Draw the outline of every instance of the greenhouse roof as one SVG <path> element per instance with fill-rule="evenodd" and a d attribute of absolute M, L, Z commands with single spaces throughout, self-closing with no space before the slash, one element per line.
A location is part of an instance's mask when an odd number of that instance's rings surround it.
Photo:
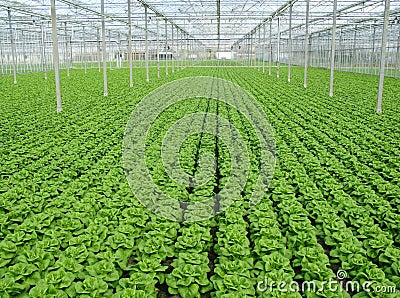
<path fill-rule="evenodd" d="M 288 8 L 293 4 L 292 26 L 295 34 L 300 35 L 304 34 L 307 1 L 257 0 L 228 0 L 224 1 L 216 0 L 202 0 L 198 1 L 188 0 L 152 0 L 146 1 L 139 0 L 131 2 L 132 21 L 134 26 L 133 36 L 142 39 L 144 35 L 144 6 L 148 6 L 148 29 L 151 35 L 155 36 L 157 31 L 157 25 L 164 26 L 164 20 L 168 21 L 167 35 L 171 35 L 172 26 L 177 29 L 175 36 L 188 38 L 196 40 L 205 47 L 216 48 L 219 43 L 224 50 L 228 49 L 240 40 L 252 34 L 256 36 L 262 34 L 262 30 L 257 30 L 272 19 L 274 33 L 277 26 L 274 22 L 279 18 L 282 34 L 288 27 L 289 17 Z M 44 22 L 50 25 L 50 0 L 2 0 L 0 4 L 0 30 L 8 29 L 8 13 L 6 9 L 10 8 L 13 26 L 18 29 L 27 30 L 41 30 L 37 24 Z M 101 0 L 80 1 L 76 0 L 57 0 L 56 4 L 58 21 L 60 25 L 66 23 L 73 28 L 75 36 L 79 36 L 84 26 L 87 32 L 101 27 Z M 357 23 L 369 24 L 381 24 L 384 8 L 384 1 L 378 0 L 338 0 L 338 26 L 353 25 Z M 126 39 L 128 22 L 127 11 L 127 1 L 117 0 L 105 0 L 105 15 L 109 34 L 122 36 Z M 310 10 L 310 32 L 322 32 L 331 28 L 332 22 L 333 1 L 309 0 Z M 400 0 L 391 1 L 391 19 L 394 24 L 400 20 Z M 165 27 L 159 27 L 160 34 L 165 34 Z"/>

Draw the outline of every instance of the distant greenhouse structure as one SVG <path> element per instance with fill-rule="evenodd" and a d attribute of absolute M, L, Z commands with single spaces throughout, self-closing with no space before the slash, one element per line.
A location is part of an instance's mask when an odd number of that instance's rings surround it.
<path fill-rule="evenodd" d="M 377 102 L 381 101 L 384 77 L 400 78 L 400 49 L 400 1 L 364 0 L 360 1 L 346 0 L 334 0 L 322 2 L 314 0 L 262 2 L 232 1 L 221 6 L 220 1 L 205 1 L 184 3 L 173 1 L 125 1 L 114 2 L 110 0 L 71 1 L 67 0 L 17 0 L 0 2 L 0 75 L 13 75 L 17 84 L 17 74 L 42 71 L 46 77 L 48 71 L 64 69 L 69 73 L 74 68 L 97 68 L 102 71 L 106 82 L 107 69 L 145 67 L 147 71 L 146 81 L 150 80 L 149 69 L 163 63 L 169 65 L 172 71 L 177 67 L 196 65 L 198 61 L 211 60 L 235 60 L 245 66 L 266 69 L 270 74 L 272 68 L 289 67 L 288 82 L 292 65 L 304 67 L 304 86 L 307 87 L 307 67 L 331 69 L 330 95 L 334 94 L 334 71 L 344 71 L 381 76 Z M 106 83 L 104 93 L 108 94 Z M 379 102 L 377 112 L 381 110 Z M 131 85 L 134 79 L 130 77 Z"/>

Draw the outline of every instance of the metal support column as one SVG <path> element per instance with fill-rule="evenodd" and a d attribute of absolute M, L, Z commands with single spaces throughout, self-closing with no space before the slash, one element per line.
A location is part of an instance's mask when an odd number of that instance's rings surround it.
<path fill-rule="evenodd" d="M 134 87 L 133 86 L 133 79 L 132 60 L 132 27 L 131 8 L 131 0 L 126 1 L 128 2 L 128 60 L 129 66 L 130 84 L 130 88 Z"/>
<path fill-rule="evenodd" d="M 120 35 L 122 34 L 118 33 L 118 68 L 122 68 L 122 58 L 121 43 L 121 37 Z"/>
<path fill-rule="evenodd" d="M 357 58 L 357 25 L 355 25 L 354 35 L 353 37 L 353 41 L 352 58 L 352 63 L 350 64 L 350 68 L 352 72 L 356 72 L 358 71 Z M 353 68 L 354 66 L 354 70 Z"/>
<path fill-rule="evenodd" d="M 67 26 L 67 22 L 64 23 L 65 39 L 65 53 L 64 57 L 66 65 L 67 72 L 67 76 L 70 76 L 69 62 L 68 53 L 69 52 L 68 45 L 69 39 L 68 41 Z"/>
<path fill-rule="evenodd" d="M 269 56 L 269 75 L 271 75 L 272 59 L 272 18 L 270 21 L 270 28 L 269 32 L 270 30 L 269 37 L 269 53 L 270 51 Z"/>
<path fill-rule="evenodd" d="M 262 72 L 264 75 L 265 71 L 265 48 L 266 32 L 266 26 L 264 23 L 263 28 L 263 34 L 262 51 Z"/>
<path fill-rule="evenodd" d="M 10 38 L 12 53 L 13 66 L 14 84 L 17 84 L 17 75 L 16 77 L 17 70 L 16 51 L 14 37 L 12 26 L 11 15 L 11 10 L 12 9 L 8 8 L 8 16 L 9 24 Z"/>
<path fill-rule="evenodd" d="M 84 37 L 83 35 L 80 44 L 79 42 L 80 46 L 80 60 L 79 58 L 80 63 L 80 67 L 83 69 L 84 69 L 83 56 L 83 43 Z M 83 32 L 84 30 L 84 25 L 82 28 Z"/>
<path fill-rule="evenodd" d="M 26 59 L 27 57 L 25 45 L 28 42 L 25 39 L 24 31 L 22 30 L 21 29 L 22 46 L 23 65 L 23 71 L 24 73 L 28 72 L 27 62 Z M 31 70 L 32 72 L 32 69 Z"/>
<path fill-rule="evenodd" d="M 185 54 L 185 59 L 183 61 L 182 65 L 183 69 L 185 69 L 187 65 L 187 61 L 189 56 L 187 49 L 187 46 L 186 35 L 187 34 L 183 33 L 182 40 L 182 50 Z"/>
<path fill-rule="evenodd" d="M 378 113 L 382 113 L 382 101 L 384 85 L 385 70 L 387 45 L 388 26 L 389 22 L 390 2 L 390 0 L 385 0 L 385 4 L 384 21 L 382 35 L 381 53 L 380 70 L 379 82 L 378 97 L 377 107 L 376 112 Z"/>
<path fill-rule="evenodd" d="M 399 34 L 397 42 L 397 46 L 395 60 L 395 65 L 394 72 L 395 70 L 394 77 L 396 78 L 398 77 L 397 72 L 398 74 L 399 66 L 400 60 L 399 62 L 400 56 L 400 31 Z"/>
<path fill-rule="evenodd" d="M 342 68 L 344 65 L 343 57 L 344 53 L 343 38 L 342 28 L 340 28 L 339 41 L 338 47 L 339 49 L 339 64 L 338 69 Z"/>
<path fill-rule="evenodd" d="M 106 34 L 105 23 L 105 19 L 104 12 L 105 14 L 104 4 L 104 0 L 101 0 L 101 20 L 102 40 L 102 46 L 103 70 L 103 74 L 104 92 L 104 96 L 108 96 L 108 91 L 107 72 L 107 61 L 106 42 Z"/>
<path fill-rule="evenodd" d="M 310 4 L 310 0 L 306 0 L 306 19 L 305 46 L 304 73 L 304 88 L 307 88 L 307 74 L 308 68 L 309 50 L 309 16 Z"/>
<path fill-rule="evenodd" d="M 1 42 L 0 47 L 0 52 L 1 68 L 1 74 L 4 75 L 6 70 L 5 67 L 4 55 L 3 50 L 3 45 Z M 3 36 L 2 37 L 3 39 Z"/>
<path fill-rule="evenodd" d="M 98 67 L 98 71 L 101 72 L 101 54 L 100 37 L 100 30 L 101 29 L 97 28 L 97 53 Z"/>
<path fill-rule="evenodd" d="M 71 30 L 71 35 L 69 37 L 69 42 L 70 48 L 69 46 L 70 51 L 69 56 L 69 62 L 70 68 L 73 68 L 73 48 L 72 37 L 74 33 L 73 28 L 73 26 Z"/>
<path fill-rule="evenodd" d="M 333 23 L 332 32 L 331 51 L 330 71 L 330 94 L 329 92 L 330 97 L 333 97 L 334 91 L 334 79 L 335 61 L 336 47 L 335 49 L 336 43 L 336 36 L 337 16 L 337 0 L 334 0 L 333 11 Z"/>
<path fill-rule="evenodd" d="M 62 111 L 61 90 L 60 83 L 59 62 L 58 40 L 57 35 L 56 11 L 55 6 L 55 0 L 51 0 L 51 10 L 52 26 L 52 30 L 53 52 L 53 59 L 55 75 L 56 92 L 57 106 L 57 113 L 61 112 Z"/>
<path fill-rule="evenodd" d="M 186 67 L 188 67 L 190 63 L 191 56 L 190 47 L 189 35 L 187 33 L 186 38 L 186 47 L 188 55 L 188 58 L 186 62 Z"/>
<path fill-rule="evenodd" d="M 253 34 L 251 38 L 252 38 L 252 45 L 251 50 L 252 48 L 252 55 L 253 67 L 256 71 L 257 67 L 256 54 L 257 50 L 256 37 L 257 31 L 255 29 L 254 36 L 253 38 Z"/>
<path fill-rule="evenodd" d="M 41 24 L 41 58 L 42 70 L 44 74 L 44 79 L 47 80 L 47 72 L 46 59 L 45 46 L 46 48 L 45 39 L 45 33 L 44 26 L 45 25 Z"/>
<path fill-rule="evenodd" d="M 165 18 L 165 57 L 166 73 L 167 77 L 169 73 L 168 64 L 168 37 L 167 33 L 168 35 L 167 25 L 167 21 Z"/>
<path fill-rule="evenodd" d="M 149 74 L 149 48 L 148 43 L 149 45 L 148 36 L 148 9 L 146 5 L 145 8 L 145 57 L 146 75 L 146 81 L 148 82 L 150 81 Z"/>
<path fill-rule="evenodd" d="M 83 54 L 84 67 L 84 71 L 86 75 L 87 72 L 87 57 L 86 40 L 86 35 L 85 26 L 83 26 L 83 49 L 84 55 Z"/>
<path fill-rule="evenodd" d="M 258 48 L 260 51 L 261 47 L 261 27 L 259 27 L 258 30 Z M 261 55 L 259 55 L 258 61 L 257 65 L 258 63 L 258 71 L 261 71 Z"/>
<path fill-rule="evenodd" d="M 179 52 L 179 61 L 177 61 L 177 67 L 179 71 L 181 68 L 181 61 L 180 61 L 182 56 L 181 43 L 181 33 L 178 28 L 177 31 L 177 52 Z"/>
<path fill-rule="evenodd" d="M 289 8 L 289 29 L 288 45 L 289 49 L 288 58 L 288 81 L 290 84 L 291 80 L 291 72 L 292 54 L 292 18 L 293 4 L 291 4 Z"/>
<path fill-rule="evenodd" d="M 137 59 L 138 61 L 137 57 L 138 59 L 137 54 L 137 47 L 138 41 L 136 40 L 136 36 L 133 36 L 134 41 L 135 40 L 134 44 L 133 55 L 133 67 L 136 68 L 137 66 Z M 140 53 L 139 55 L 139 60 L 140 58 Z"/>
<path fill-rule="evenodd" d="M 108 41 L 108 45 L 109 51 L 107 51 L 108 59 L 106 60 L 110 60 L 109 63 L 109 69 L 112 70 L 112 65 L 113 59 L 112 55 L 114 52 L 114 43 L 112 41 L 112 37 L 111 39 L 112 33 L 112 31 L 110 30 L 108 30 L 108 37 L 109 37 Z M 111 58 L 110 55 L 108 52 L 112 53 L 111 54 Z M 111 50 L 110 48 L 111 46 Z"/>
<path fill-rule="evenodd" d="M 175 25 L 171 24 L 172 35 L 171 48 L 172 58 L 171 56 L 172 62 L 171 60 L 172 66 L 172 73 L 176 72 L 175 71 L 174 58 L 174 26 Z"/>
<path fill-rule="evenodd" d="M 372 62 L 373 57 L 371 56 L 373 56 L 374 48 L 373 49 L 374 45 L 374 36 L 373 32 L 375 29 L 373 31 L 372 26 L 370 23 L 369 33 L 370 33 L 372 37 L 369 39 L 372 40 L 371 50 L 371 54 L 369 54 L 369 60 L 368 58 L 369 62 L 368 60 L 369 70 L 368 69 L 367 74 L 368 72 L 369 74 L 373 67 L 373 60 Z"/>
<path fill-rule="evenodd" d="M 280 34 L 281 36 L 280 29 L 280 17 L 278 17 L 277 20 L 278 31 L 277 36 L 277 78 L 281 77 L 280 76 Z"/>
<path fill-rule="evenodd" d="M 250 46 L 249 35 L 246 39 L 247 49 L 247 53 L 248 59 L 247 64 L 249 68 L 251 65 L 251 58 L 250 51 L 251 53 Z"/>
<path fill-rule="evenodd" d="M 159 42 L 160 44 L 159 27 L 159 21 L 158 17 L 156 22 L 157 26 L 157 49 L 156 47 L 157 55 L 157 73 L 159 79 L 160 77 L 160 46 Z"/>
<path fill-rule="evenodd" d="M 180 44 L 179 48 L 180 52 L 180 64 L 179 62 L 180 66 L 180 70 L 184 69 L 183 68 L 183 32 L 180 32 L 179 40 Z"/>

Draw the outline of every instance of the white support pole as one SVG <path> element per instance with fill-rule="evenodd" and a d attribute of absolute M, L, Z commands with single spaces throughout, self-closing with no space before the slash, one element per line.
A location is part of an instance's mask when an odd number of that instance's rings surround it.
<path fill-rule="evenodd" d="M 270 51 L 269 56 L 269 75 L 271 75 L 272 59 L 272 19 L 270 20 L 269 41 L 269 53 Z"/>
<path fill-rule="evenodd" d="M 188 53 L 188 57 L 186 65 L 186 67 L 189 67 L 191 62 L 190 61 L 192 53 L 191 54 L 190 42 L 189 38 L 191 37 L 188 35 L 186 35 L 186 45 Z"/>
<path fill-rule="evenodd" d="M 181 59 L 182 55 L 181 46 L 181 33 L 179 29 L 180 28 L 177 28 L 177 32 L 176 43 L 177 43 L 176 47 L 177 55 L 177 59 L 176 64 L 177 70 L 181 70 Z"/>
<path fill-rule="evenodd" d="M 308 62 L 307 67 L 312 67 L 312 63 L 314 58 L 313 43 L 314 39 L 314 35 L 312 33 L 310 34 L 309 34 L 308 51 Z M 307 69 L 308 71 L 308 68 Z"/>
<path fill-rule="evenodd" d="M 182 42 L 182 46 L 181 47 L 183 53 L 185 53 L 185 60 L 182 61 L 182 69 L 185 69 L 186 67 L 186 63 L 188 62 L 186 62 L 188 58 L 188 53 L 186 47 L 186 33 L 182 32 L 182 36 L 181 38 Z M 186 26 L 186 21 L 185 19 L 183 20 L 184 24 L 184 29 Z"/>
<path fill-rule="evenodd" d="M 249 67 L 252 67 L 253 65 L 253 58 L 252 60 L 253 56 L 252 58 L 253 54 L 253 36 L 251 33 L 250 37 L 250 41 L 249 54 Z"/>
<path fill-rule="evenodd" d="M 21 30 L 22 46 L 23 63 L 23 71 L 24 73 L 28 72 L 28 70 L 26 58 L 27 57 L 25 45 L 26 43 L 24 32 L 25 31 Z M 32 69 L 31 70 L 32 72 Z"/>
<path fill-rule="evenodd" d="M 181 49 L 182 55 L 181 68 L 182 70 L 185 69 L 185 64 L 187 53 L 186 55 L 185 46 L 185 34 L 186 33 L 182 32 L 181 37 Z"/>
<path fill-rule="evenodd" d="M 258 47 L 257 42 L 257 28 L 255 28 L 254 35 L 254 37 L 252 37 L 253 41 L 253 51 L 254 55 L 252 57 L 253 63 L 253 67 L 256 71 L 257 69 L 257 45 Z"/>
<path fill-rule="evenodd" d="M 41 61 L 40 63 L 37 63 L 33 62 L 35 55 L 36 57 L 35 53 L 41 52 L 42 50 L 41 44 L 35 44 L 35 46 L 34 48 L 30 48 L 29 53 L 29 58 L 28 67 L 32 69 L 33 69 L 34 72 L 38 72 L 42 69 L 40 65 Z M 35 35 L 31 35 L 30 41 L 32 39 L 33 39 L 37 40 L 41 38 L 41 34 L 38 34 L 38 38 L 37 39 Z"/>
<path fill-rule="evenodd" d="M 280 34 L 281 36 L 280 29 L 280 17 L 278 17 L 277 20 L 278 31 L 277 36 L 277 78 L 281 77 L 280 76 Z"/>
<path fill-rule="evenodd" d="M 183 42 L 182 38 L 183 34 L 179 29 L 178 33 L 179 32 L 178 38 L 179 44 L 178 43 L 179 57 L 179 70 L 182 70 L 183 68 L 183 58 L 182 60 L 183 54 Z"/>
<path fill-rule="evenodd" d="M 60 113 L 62 111 L 61 90 L 60 82 L 59 61 L 58 41 L 57 34 L 56 12 L 55 5 L 55 0 L 51 0 L 51 8 L 52 26 L 52 30 L 53 52 L 53 59 L 55 75 L 56 92 L 57 106 L 57 113 Z"/>
<path fill-rule="evenodd" d="M 108 45 L 109 51 L 108 50 L 107 52 L 109 62 L 109 69 L 112 70 L 113 59 L 112 55 L 114 54 L 114 43 L 112 41 L 112 31 L 110 30 L 108 30 Z M 110 55 L 110 54 L 111 53 L 111 54 L 111 58 Z"/>
<path fill-rule="evenodd" d="M 131 7 L 131 0 L 127 0 L 128 2 L 128 60 L 129 66 L 130 84 L 130 88 L 134 87 L 133 86 L 133 79 L 132 60 L 132 26 Z"/>
<path fill-rule="evenodd" d="M 156 20 L 157 26 L 157 50 L 156 48 L 157 54 L 157 75 L 159 79 L 160 77 L 160 38 L 159 33 L 160 35 L 159 28 L 159 20 L 157 16 L 157 22 Z"/>
<path fill-rule="evenodd" d="M 84 69 L 83 56 L 83 43 L 84 37 L 82 32 L 82 37 L 80 44 L 79 42 L 80 46 L 80 57 L 79 62 L 80 60 L 80 66 L 83 70 Z M 82 28 L 83 32 L 82 30 L 83 33 L 84 29 L 84 25 Z"/>
<path fill-rule="evenodd" d="M 192 51 L 194 54 L 193 60 L 192 62 L 192 66 L 194 66 L 197 62 L 197 56 L 198 58 L 196 50 L 195 43 L 194 39 L 192 39 L 191 43 L 191 47 Z"/>
<path fill-rule="evenodd" d="M 250 54 L 249 45 L 249 36 L 246 36 L 244 41 L 244 45 L 245 49 L 244 50 L 245 52 L 247 57 L 244 58 L 247 59 L 246 64 L 249 68 L 249 61 L 250 57 L 249 59 Z"/>
<path fill-rule="evenodd" d="M 336 47 L 335 49 L 336 43 L 336 36 L 337 16 L 337 0 L 334 0 L 333 9 L 333 21 L 332 32 L 331 51 L 330 71 L 330 94 L 329 92 L 330 97 L 333 97 L 334 91 L 334 77 L 335 63 Z"/>
<path fill-rule="evenodd" d="M 261 47 L 261 27 L 259 27 L 258 30 L 258 48 L 260 51 Z M 258 71 L 261 71 L 261 60 L 260 62 L 261 57 L 259 54 L 258 63 Z"/>
<path fill-rule="evenodd" d="M 98 67 L 98 71 L 101 72 L 101 54 L 100 37 L 100 30 L 101 29 L 97 28 L 97 53 Z"/>
<path fill-rule="evenodd" d="M 35 63 L 34 60 L 36 55 L 35 54 L 35 53 L 42 52 L 41 33 L 36 36 L 32 36 L 32 39 L 39 40 L 40 40 L 40 44 L 36 44 L 34 49 L 31 48 L 29 52 L 29 58 L 28 67 L 36 69 L 35 70 L 35 72 L 39 72 L 43 71 L 42 68 L 41 63 L 43 62 Z"/>
<path fill-rule="evenodd" d="M 135 38 L 136 38 L 134 34 L 133 37 L 133 38 L 135 42 L 134 41 L 133 56 L 133 68 L 136 68 L 137 64 L 137 43 L 138 43 Z"/>
<path fill-rule="evenodd" d="M 168 64 L 168 34 L 167 36 L 168 32 L 167 25 L 167 21 L 165 18 L 165 61 L 166 71 L 166 75 L 167 77 L 169 73 Z"/>
<path fill-rule="evenodd" d="M 310 0 L 306 0 L 306 19 L 305 46 L 305 50 L 304 69 L 304 88 L 307 88 L 307 73 L 308 69 L 309 49 L 309 16 L 310 4 Z"/>
<path fill-rule="evenodd" d="M 191 41 L 189 34 L 188 37 L 188 45 L 189 53 L 191 53 L 190 55 L 191 57 L 188 64 L 189 66 L 189 67 L 193 65 L 194 61 L 193 53 L 192 40 Z"/>
<path fill-rule="evenodd" d="M 194 41 L 194 40 L 193 38 L 190 44 L 191 44 L 191 49 L 194 56 L 193 57 L 192 65 L 193 67 L 196 63 L 197 59 L 196 49 Z"/>
<path fill-rule="evenodd" d="M 23 65 L 21 65 L 21 71 L 26 72 L 34 72 L 35 70 L 32 66 L 31 62 L 28 66 L 27 57 L 27 52 L 25 46 L 26 43 L 30 43 L 30 38 L 25 36 L 24 31 L 22 30 L 20 31 L 21 35 L 20 39 L 22 42 L 21 48 L 18 52 L 18 48 L 17 49 L 17 53 L 19 53 L 19 57 L 20 56 L 22 55 L 23 63 Z"/>
<path fill-rule="evenodd" d="M 188 35 L 186 36 L 187 40 L 187 46 L 188 56 L 187 67 L 190 67 L 191 65 L 191 56 L 192 58 L 191 54 L 192 56 L 191 47 L 191 41 L 189 40 L 190 36 Z"/>
<path fill-rule="evenodd" d="M 67 26 L 67 22 L 64 23 L 65 43 L 65 52 L 64 57 L 66 65 L 67 73 L 68 78 L 70 75 L 69 63 L 68 54 L 69 50 L 68 49 L 68 42 Z"/>
<path fill-rule="evenodd" d="M 182 49 L 185 53 L 185 58 L 183 62 L 183 69 L 187 68 L 188 61 L 189 57 L 189 54 L 187 40 L 187 35 L 188 34 L 184 33 L 182 39 L 183 37 L 182 43 L 183 41 Z"/>
<path fill-rule="evenodd" d="M 118 68 L 122 68 L 122 59 L 121 44 L 121 37 L 119 32 L 118 34 L 118 60 L 117 58 L 118 64 Z"/>
<path fill-rule="evenodd" d="M 149 49 L 148 42 L 149 44 L 148 37 L 148 9 L 146 5 L 145 8 L 145 57 L 146 75 L 146 81 L 148 82 L 150 81 L 149 74 Z"/>
<path fill-rule="evenodd" d="M 343 34 L 342 29 L 340 29 L 339 38 L 339 67 L 338 65 L 339 70 L 344 67 L 344 62 L 343 58 L 344 52 L 343 38 Z"/>
<path fill-rule="evenodd" d="M 395 61 L 395 67 L 394 71 L 395 71 L 394 77 L 397 78 L 398 74 L 397 74 L 399 69 L 399 65 L 400 61 L 399 62 L 400 54 L 400 34 L 399 34 L 397 42 L 396 56 Z"/>
<path fill-rule="evenodd" d="M 379 82 L 378 97 L 377 107 L 376 111 L 378 114 L 382 113 L 382 101 L 384 85 L 385 69 L 386 60 L 387 42 L 388 28 L 389 20 L 390 4 L 390 0 L 385 0 L 385 4 L 384 21 L 382 35 L 381 53 L 380 70 Z"/>
<path fill-rule="evenodd" d="M 87 57 L 86 40 L 86 35 L 85 26 L 83 26 L 83 50 L 84 54 L 83 54 L 84 70 L 85 74 L 87 74 Z"/>
<path fill-rule="evenodd" d="M 288 81 L 290 84 L 291 80 L 291 72 L 292 54 L 292 18 L 293 4 L 291 4 L 289 8 L 289 30 L 288 45 L 289 49 L 288 58 Z"/>
<path fill-rule="evenodd" d="M 179 42 L 178 50 L 179 48 L 179 70 L 182 70 L 183 68 L 183 58 L 182 60 L 183 54 L 183 38 L 182 40 L 183 33 L 181 31 L 177 31 L 179 32 L 178 38 Z"/>
<path fill-rule="evenodd" d="M 41 58 L 42 70 L 44 74 L 44 79 L 47 80 L 47 69 L 45 57 L 46 57 L 45 48 L 46 48 L 45 39 L 45 33 L 44 26 L 45 25 L 41 24 L 41 46 L 42 44 L 41 51 Z"/>
<path fill-rule="evenodd" d="M 189 63 L 190 56 L 189 41 L 189 37 L 186 33 L 185 35 L 185 46 L 187 54 L 187 58 L 185 62 L 185 68 L 187 68 Z"/>
<path fill-rule="evenodd" d="M 72 37 L 74 33 L 73 28 L 72 26 L 71 32 L 71 36 L 70 34 L 69 41 L 70 49 L 69 58 L 70 68 L 73 68 L 73 48 Z"/>
<path fill-rule="evenodd" d="M 17 74 L 16 76 L 17 70 L 16 51 L 14 39 L 14 36 L 12 26 L 11 14 L 11 10 L 12 9 L 8 8 L 8 17 L 9 23 L 10 39 L 12 51 L 13 69 L 14 80 L 14 84 L 17 84 Z"/>
<path fill-rule="evenodd" d="M 263 28 L 263 34 L 262 51 L 262 72 L 264 75 L 265 71 L 265 48 L 266 32 L 266 26 L 264 23 Z"/>
<path fill-rule="evenodd" d="M 254 35 L 253 47 L 252 48 L 254 54 L 253 57 L 253 67 L 256 71 L 257 67 L 257 39 L 256 41 L 257 35 L 257 30 L 255 30 Z"/>
<path fill-rule="evenodd" d="M 357 25 L 355 25 L 353 40 L 353 44 L 352 59 L 351 68 L 351 72 L 357 72 L 357 38 Z M 354 71 L 353 68 L 353 64 L 354 66 Z"/>
<path fill-rule="evenodd" d="M 189 38 L 187 34 L 185 34 L 185 48 L 187 55 L 187 57 L 185 61 L 185 68 L 187 68 L 189 64 L 190 51 L 189 46 L 189 42 L 188 38 Z"/>
<path fill-rule="evenodd" d="M 3 43 L 0 43 L 0 51 L 1 67 L 1 74 L 4 75 L 5 73 L 5 63 L 4 58 L 3 47 Z M 3 39 L 3 36 L 2 37 Z"/>
<path fill-rule="evenodd" d="M 374 63 L 375 45 L 375 34 L 376 28 L 374 27 L 376 26 L 370 25 L 370 31 L 373 31 L 369 33 L 373 34 L 372 35 L 370 39 L 371 41 L 372 39 L 371 52 L 369 56 L 369 69 L 368 73 L 371 74 L 372 74 L 373 70 L 375 66 Z M 372 27 L 373 26 L 373 30 Z"/>
<path fill-rule="evenodd" d="M 171 46 L 172 60 L 172 73 L 176 72 L 175 71 L 174 58 L 174 26 L 175 25 L 171 24 L 172 36 Z"/>
<path fill-rule="evenodd" d="M 38 63 L 34 63 L 32 60 L 35 55 L 34 54 L 38 52 L 37 50 L 41 51 L 41 47 L 38 45 L 36 44 L 33 46 L 28 46 L 28 53 L 26 53 L 27 57 L 26 55 L 27 59 L 29 57 L 26 62 L 27 66 L 27 69 L 31 69 L 31 72 L 36 72 L 40 71 L 40 67 L 39 67 Z M 29 34 L 28 41 L 27 40 L 28 45 L 30 45 L 34 38 L 36 41 L 36 36 L 32 34 Z"/>
<path fill-rule="evenodd" d="M 101 0 L 101 21 L 102 41 L 102 48 L 103 68 L 103 74 L 104 92 L 104 96 L 107 97 L 108 95 L 108 91 L 107 72 L 107 60 L 106 41 L 106 36 L 105 21 L 105 17 L 104 15 L 105 11 L 104 4 L 104 0 Z"/>

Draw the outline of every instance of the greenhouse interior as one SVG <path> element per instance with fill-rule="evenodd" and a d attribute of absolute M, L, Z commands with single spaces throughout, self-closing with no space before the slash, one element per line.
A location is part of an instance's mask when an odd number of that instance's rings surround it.
<path fill-rule="evenodd" d="M 0 0 L 0 297 L 119 297 L 228 298 L 232 297 L 333 298 L 400 297 L 400 0 L 86 0 Z"/>

